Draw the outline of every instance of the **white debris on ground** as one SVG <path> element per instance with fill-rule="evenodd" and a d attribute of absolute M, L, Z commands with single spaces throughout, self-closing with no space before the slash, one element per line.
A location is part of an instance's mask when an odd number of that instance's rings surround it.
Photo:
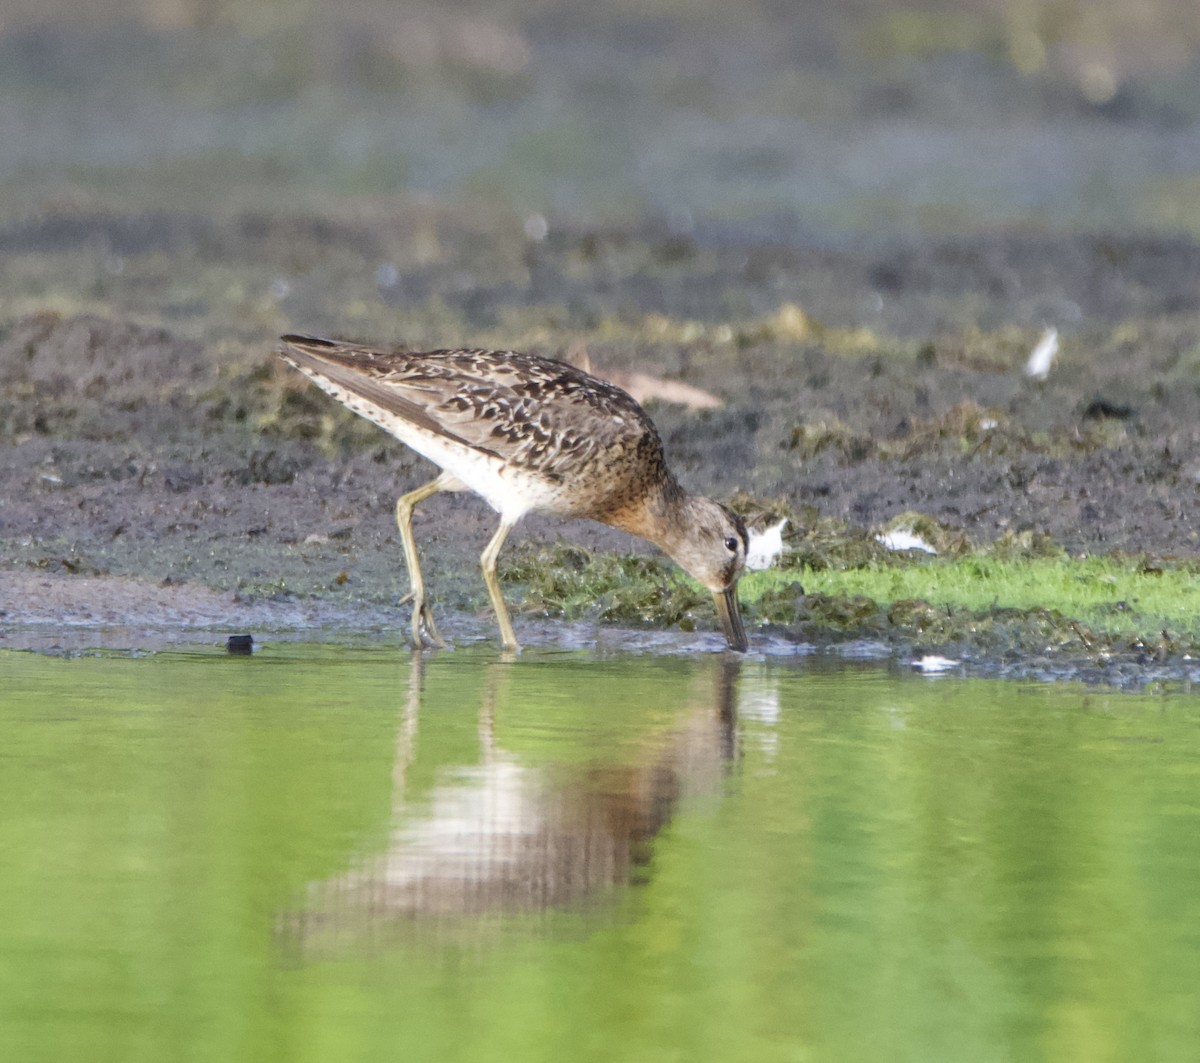
<path fill-rule="evenodd" d="M 635 370 L 607 369 L 593 365 L 586 344 L 577 339 L 569 344 L 564 356 L 565 361 L 585 371 L 622 389 L 641 405 L 651 401 L 659 401 L 686 406 L 690 410 L 713 409 L 722 407 L 725 403 L 718 396 L 683 381 L 669 379 Z"/>
<path fill-rule="evenodd" d="M 916 550 L 934 555 L 938 555 L 938 550 L 909 528 L 898 528 L 891 531 L 884 532 L 876 535 L 874 539 L 888 549 L 893 551 Z"/>
<path fill-rule="evenodd" d="M 783 550 L 782 533 L 787 523 L 787 518 L 783 518 L 777 523 L 760 531 L 750 530 L 748 534 L 749 541 L 746 559 L 746 568 L 753 570 L 764 570 L 769 568 L 778 560 Z"/>
<path fill-rule="evenodd" d="M 926 655 L 914 660 L 910 663 L 914 669 L 925 674 L 940 674 L 952 670 L 960 665 L 961 661 L 936 655 Z"/>
<path fill-rule="evenodd" d="M 524 233 L 531 242 L 541 242 L 547 238 L 549 231 L 549 225 L 547 219 L 540 213 L 531 213 L 524 219 Z"/>
<path fill-rule="evenodd" d="M 672 380 L 633 370 L 615 370 L 591 369 L 591 373 L 623 389 L 640 404 L 653 400 L 681 405 L 691 410 L 719 408 L 725 404 L 720 398 L 698 387 L 676 380 Z"/>
<path fill-rule="evenodd" d="M 1050 327 L 1045 329 L 1039 341 L 1031 353 L 1025 368 L 1025 375 L 1031 379 L 1043 380 L 1047 378 L 1059 351 L 1059 342 L 1057 329 Z"/>

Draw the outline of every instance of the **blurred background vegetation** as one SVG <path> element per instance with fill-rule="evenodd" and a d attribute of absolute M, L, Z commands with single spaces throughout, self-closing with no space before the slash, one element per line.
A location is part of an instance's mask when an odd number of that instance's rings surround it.
<path fill-rule="evenodd" d="M 1010 225 L 1200 229 L 1200 23 L 1193 0 L 841 0 L 716 2 L 712 0 L 502 0 L 447 3 L 281 0 L 2 0 L 0 21 L 0 221 L 77 208 L 318 211 L 412 194 L 475 209 L 514 212 L 537 232 L 547 219 L 663 219 L 680 232 L 717 222 L 749 235 L 914 234 Z"/>

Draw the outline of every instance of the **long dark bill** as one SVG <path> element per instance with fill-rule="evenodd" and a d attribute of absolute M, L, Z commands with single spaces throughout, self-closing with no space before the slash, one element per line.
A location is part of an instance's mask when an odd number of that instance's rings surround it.
<path fill-rule="evenodd" d="M 737 593 L 737 586 L 736 582 L 723 591 L 712 592 L 718 618 L 731 649 L 741 653 L 747 651 L 749 644 L 741 616 Z"/>

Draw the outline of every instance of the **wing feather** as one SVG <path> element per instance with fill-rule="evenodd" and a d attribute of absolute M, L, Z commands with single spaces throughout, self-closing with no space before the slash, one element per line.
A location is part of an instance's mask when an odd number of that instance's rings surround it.
<path fill-rule="evenodd" d="M 618 447 L 661 447 L 656 430 L 639 406 L 626 392 L 565 363 L 522 353 L 464 349 L 427 352 L 382 352 L 350 344 L 297 336 L 285 336 L 282 356 L 297 367 L 317 375 L 431 433 L 501 459 L 504 463 L 555 478 L 563 471 L 585 467 Z"/>

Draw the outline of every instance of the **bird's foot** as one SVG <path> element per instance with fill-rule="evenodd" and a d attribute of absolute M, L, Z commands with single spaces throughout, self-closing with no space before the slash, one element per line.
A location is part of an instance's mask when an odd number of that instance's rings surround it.
<path fill-rule="evenodd" d="M 433 617 L 432 608 L 422 595 L 419 599 L 415 592 L 411 591 L 400 600 L 399 604 L 413 603 L 411 623 L 411 643 L 414 649 L 424 649 L 427 645 L 443 649 L 447 648 L 447 644 L 440 635 Z"/>
<path fill-rule="evenodd" d="M 419 612 L 420 621 L 431 644 L 437 648 L 444 649 L 448 648 L 446 643 L 439 633 L 433 618 L 432 610 L 428 603 L 422 602 Z"/>

